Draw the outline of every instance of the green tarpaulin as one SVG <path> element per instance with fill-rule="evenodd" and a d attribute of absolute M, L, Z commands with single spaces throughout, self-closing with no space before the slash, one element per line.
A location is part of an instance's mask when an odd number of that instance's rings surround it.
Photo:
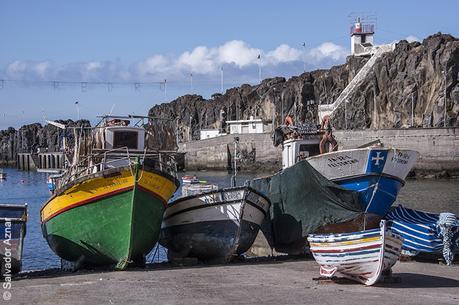
<path fill-rule="evenodd" d="M 271 245 L 278 251 L 293 254 L 302 254 L 307 244 L 306 239 L 308 234 L 312 233 L 322 226 L 329 224 L 339 223 L 351 220 L 363 213 L 364 211 L 358 200 L 357 193 L 347 190 L 328 180 L 319 173 L 306 161 L 302 161 L 270 177 L 256 179 L 248 182 L 250 186 L 268 196 L 271 201 L 270 217 L 266 219 L 262 226 L 262 230 Z"/>

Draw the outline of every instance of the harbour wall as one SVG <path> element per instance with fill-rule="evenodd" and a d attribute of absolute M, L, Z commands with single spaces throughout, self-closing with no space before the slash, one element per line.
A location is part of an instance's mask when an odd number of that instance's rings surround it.
<path fill-rule="evenodd" d="M 33 170 L 58 170 L 64 168 L 65 158 L 64 153 L 60 152 L 48 152 L 44 153 L 33 154 L 29 153 L 18 153 L 17 157 L 16 164 L 17 169 L 26 171 Z"/>
<path fill-rule="evenodd" d="M 417 150 L 421 155 L 415 167 L 415 172 L 422 174 L 444 173 L 446 175 L 459 173 L 459 128 L 410 128 L 410 129 L 350 130 L 338 130 L 333 133 L 339 144 L 339 149 L 355 148 L 369 142 L 379 140 L 387 146 Z M 208 139 L 183 143 L 179 144 L 179 151 L 185 154 L 185 169 L 190 170 L 212 169 L 217 170 L 227 169 L 234 153 L 234 136 L 239 137 L 239 144 L 241 161 L 238 163 L 242 170 L 254 170 L 275 171 L 281 169 L 281 147 L 274 147 L 272 141 L 270 133 L 250 134 L 229 135 Z"/>

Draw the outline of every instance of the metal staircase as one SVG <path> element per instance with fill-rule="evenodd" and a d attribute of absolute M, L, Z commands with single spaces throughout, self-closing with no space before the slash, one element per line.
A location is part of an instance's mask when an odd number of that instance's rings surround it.
<path fill-rule="evenodd" d="M 335 110 L 344 102 L 348 101 L 348 98 L 367 76 L 371 70 L 378 58 L 382 56 L 385 53 L 393 50 L 395 46 L 394 44 L 387 44 L 385 45 L 381 45 L 373 48 L 374 51 L 371 57 L 365 64 L 341 93 L 337 99 L 334 103 L 330 104 L 319 105 L 318 111 L 319 117 L 319 121 L 321 121 L 325 115 L 332 115 Z"/>

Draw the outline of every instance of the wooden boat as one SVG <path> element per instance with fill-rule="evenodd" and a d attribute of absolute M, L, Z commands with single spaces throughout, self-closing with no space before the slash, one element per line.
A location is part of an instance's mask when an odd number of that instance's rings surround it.
<path fill-rule="evenodd" d="M 359 193 L 359 199 L 362 205 L 367 212 L 384 216 L 393 204 L 401 188 L 405 183 L 405 179 L 413 167 L 419 155 L 417 151 L 383 147 L 380 143 L 374 145 L 352 149 L 331 152 L 319 154 L 320 138 L 319 131 L 312 129 L 307 129 L 303 133 L 295 132 L 296 137 L 283 141 L 282 161 L 284 169 L 292 166 L 302 160 L 307 160 L 313 168 L 326 178 L 345 188 Z"/>
<path fill-rule="evenodd" d="M 315 259 L 320 266 L 320 275 L 326 277 L 331 277 L 340 275 L 346 278 L 368 285 L 374 285 L 378 280 L 383 272 L 389 272 L 391 268 L 397 261 L 400 255 L 403 239 L 386 227 L 386 223 L 383 219 L 380 224 L 380 228 L 349 233 L 333 234 L 311 234 L 308 238 L 310 249 Z"/>
<path fill-rule="evenodd" d="M 425 253 L 437 255 L 442 255 L 448 265 L 452 264 L 455 253 L 459 252 L 459 222 L 454 214 L 450 213 L 444 213 L 436 214 L 407 208 L 400 205 L 391 210 L 385 217 L 388 221 L 391 230 L 402 236 L 404 240 L 402 246 L 403 254 L 410 256 L 414 256 Z"/>
<path fill-rule="evenodd" d="M 27 211 L 27 204 L 0 204 L 0 229 L 2 233 L 0 236 L 0 254 L 2 262 L 1 267 L 1 275 L 6 276 L 17 273 L 21 270 L 22 262 L 23 243 L 26 233 Z"/>
<path fill-rule="evenodd" d="M 330 152 L 308 158 L 307 161 L 318 171 L 328 179 L 344 187 L 344 188 L 358 192 L 360 201 L 367 212 L 384 216 L 395 201 L 398 194 L 401 188 L 405 183 L 405 179 L 413 167 L 420 153 L 410 150 L 382 147 L 377 145 L 375 146 Z"/>
<path fill-rule="evenodd" d="M 266 197 L 248 186 L 220 189 L 180 198 L 169 204 L 165 212 L 161 231 L 160 244 L 167 248 L 169 259 L 189 257 L 194 257 L 204 261 L 215 260 L 229 261 L 234 255 L 239 255 L 247 251 L 255 240 L 261 224 L 269 209 L 270 203 Z"/>
<path fill-rule="evenodd" d="M 131 263 L 143 265 L 146 256 L 157 242 L 164 210 L 168 201 L 179 185 L 176 175 L 175 164 L 171 154 L 151 151 L 145 148 L 145 128 L 136 126 L 128 126 L 132 118 L 142 120 L 149 117 L 130 116 L 124 117 L 104 116 L 102 121 L 87 137 L 86 142 L 93 143 L 92 146 L 75 145 L 75 154 L 73 165 L 60 177 L 55 177 L 55 190 L 52 196 L 41 209 L 42 232 L 52 250 L 60 257 L 75 264 L 75 268 L 88 265 L 114 265 L 116 269 L 124 269 Z M 77 152 L 83 150 L 90 151 L 79 158 Z M 79 135 L 74 138 L 79 140 L 85 136 Z"/>

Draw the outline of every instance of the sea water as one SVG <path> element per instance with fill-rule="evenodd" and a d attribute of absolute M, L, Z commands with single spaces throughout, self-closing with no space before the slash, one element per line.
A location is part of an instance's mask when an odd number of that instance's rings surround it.
<path fill-rule="evenodd" d="M 48 174 L 44 173 L 19 171 L 11 168 L 6 168 L 7 180 L 0 181 L 0 203 L 28 203 L 28 215 L 27 230 L 23 252 L 23 271 L 56 268 L 60 267 L 60 260 L 51 250 L 42 235 L 40 223 L 40 209 L 50 196 L 46 182 Z M 396 204 L 402 204 L 407 207 L 438 213 L 446 211 L 459 215 L 459 180 L 408 180 L 405 186 L 401 191 Z M 186 172 L 185 175 L 195 175 L 201 180 L 224 187 L 231 186 L 231 176 L 226 172 L 203 171 L 201 172 Z M 161 247 L 155 247 L 148 256 L 148 262 L 161 262 L 166 260 L 167 254 L 165 249 Z M 252 174 L 240 173 L 237 178 L 237 184 L 243 184 L 246 180 L 267 175 L 263 173 Z"/>

